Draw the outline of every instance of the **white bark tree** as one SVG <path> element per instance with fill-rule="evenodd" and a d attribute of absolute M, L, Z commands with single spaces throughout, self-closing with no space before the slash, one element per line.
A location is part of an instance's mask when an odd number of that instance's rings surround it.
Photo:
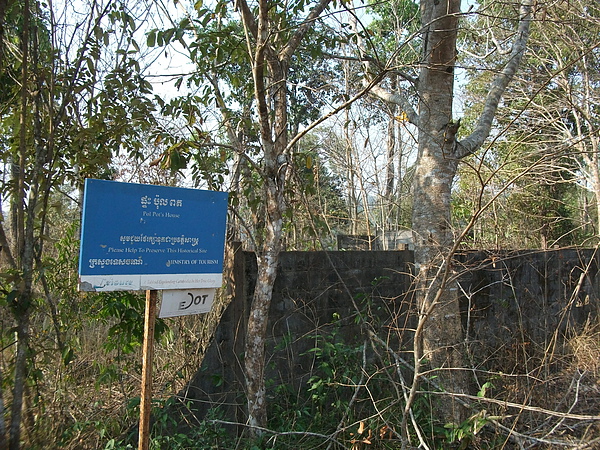
<path fill-rule="evenodd" d="M 531 19 L 531 0 L 523 0 L 520 5 L 518 23 L 510 53 L 506 56 L 506 62 L 490 86 L 483 110 L 473 132 L 463 140 L 456 139 L 461 120 L 453 120 L 453 106 L 458 27 L 461 14 L 461 0 L 422 0 L 420 4 L 421 17 L 422 53 L 419 78 L 414 88 L 419 99 L 416 108 L 402 92 L 390 92 L 378 86 L 372 92 L 382 99 L 398 105 L 418 130 L 418 154 L 413 184 L 414 196 L 412 222 L 415 250 L 415 265 L 419 275 L 418 280 L 417 303 L 420 320 L 415 337 L 415 379 L 411 399 L 414 397 L 423 362 L 427 360 L 431 368 L 439 369 L 439 384 L 449 393 L 463 393 L 469 391 L 469 378 L 465 366 L 464 344 L 457 286 L 453 280 L 452 254 L 458 244 L 450 225 L 452 183 L 461 159 L 477 151 L 490 134 L 492 123 L 502 95 L 517 70 L 526 47 Z M 460 423 L 464 418 L 464 411 L 449 397 L 440 404 L 439 413 L 446 422 Z"/>
<path fill-rule="evenodd" d="M 258 275 L 247 327 L 244 362 L 248 411 L 248 425 L 254 427 L 254 433 L 267 422 L 265 381 L 264 377 L 265 357 L 265 341 L 269 311 L 283 239 L 284 188 L 291 161 L 291 148 L 288 133 L 288 112 L 289 100 L 287 81 L 292 57 L 305 37 L 331 0 L 321 0 L 315 3 L 308 14 L 290 35 L 281 27 L 285 25 L 285 6 L 265 0 L 259 0 L 256 7 L 252 7 L 244 0 L 239 0 L 236 5 L 244 27 L 251 64 L 256 106 L 259 125 L 261 150 L 263 158 L 261 167 L 262 187 L 262 197 L 265 209 L 265 235 L 261 248 L 257 249 Z"/>

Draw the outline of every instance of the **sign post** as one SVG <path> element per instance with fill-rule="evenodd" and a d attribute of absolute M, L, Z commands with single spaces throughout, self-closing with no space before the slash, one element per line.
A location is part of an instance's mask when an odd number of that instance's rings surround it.
<path fill-rule="evenodd" d="M 152 393 L 152 366 L 157 299 L 157 290 L 165 290 L 166 304 L 161 306 L 161 318 L 208 312 L 217 287 L 221 287 L 227 210 L 227 193 L 202 190 L 86 179 L 85 185 L 79 269 L 79 289 L 83 291 L 106 292 L 124 290 L 146 290 L 146 295 L 139 433 L 139 450 L 148 450 Z"/>
<path fill-rule="evenodd" d="M 149 289 L 146 293 L 146 300 L 143 347 L 142 358 L 142 378 L 140 410 L 138 450 L 148 450 L 149 446 L 150 422 L 152 403 L 152 368 L 154 340 L 154 332 L 156 316 L 157 302 L 157 291 Z"/>

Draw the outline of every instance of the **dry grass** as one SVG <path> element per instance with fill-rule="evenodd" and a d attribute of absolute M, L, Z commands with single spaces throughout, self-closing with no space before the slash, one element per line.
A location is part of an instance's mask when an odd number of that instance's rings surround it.
<path fill-rule="evenodd" d="M 568 340 L 568 346 L 572 353 L 573 362 L 578 369 L 589 373 L 596 377 L 600 376 L 600 323 L 588 320 L 580 333 L 577 334 Z"/>

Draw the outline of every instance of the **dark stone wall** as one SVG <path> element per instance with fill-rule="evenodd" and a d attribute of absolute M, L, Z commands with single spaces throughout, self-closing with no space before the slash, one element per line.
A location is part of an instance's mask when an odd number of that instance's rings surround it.
<path fill-rule="evenodd" d="M 466 271 L 460 279 L 465 293 L 462 298 L 463 321 L 473 353 L 480 356 L 481 362 L 485 369 L 490 355 L 503 356 L 514 365 L 536 356 L 543 355 L 550 344 L 556 350 L 560 350 L 564 340 L 581 327 L 589 317 L 597 317 L 599 304 L 598 256 L 595 250 L 566 249 L 544 251 L 484 252 L 473 252 L 457 255 L 457 259 Z M 519 366 L 500 368 L 504 370 L 520 370 Z"/>
<path fill-rule="evenodd" d="M 394 349 L 410 351 L 412 333 L 415 323 L 414 311 L 411 305 L 412 251 L 346 251 L 342 252 L 282 252 L 269 320 L 266 377 L 271 387 L 284 384 L 299 389 L 311 375 L 314 367 L 314 354 L 308 350 L 318 345 L 319 336 L 334 334 L 348 344 L 361 343 L 365 338 L 365 329 L 372 329 Z M 495 252 L 469 252 L 456 255 L 455 264 L 462 292 L 461 305 L 464 325 L 471 349 L 481 367 L 490 369 L 499 354 L 508 357 L 515 347 L 529 351 L 546 349 L 551 342 L 559 343 L 563 335 L 583 324 L 598 308 L 598 258 L 593 250 L 562 249 L 549 251 Z M 245 423 L 244 407 L 243 358 L 245 327 L 256 277 L 255 254 L 237 250 L 228 287 L 232 298 L 223 315 L 202 366 L 179 397 L 201 417 L 212 407 L 218 405 L 228 419 Z"/>

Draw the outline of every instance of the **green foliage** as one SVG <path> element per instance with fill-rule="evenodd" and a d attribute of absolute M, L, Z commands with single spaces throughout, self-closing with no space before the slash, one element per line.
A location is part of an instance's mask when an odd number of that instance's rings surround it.
<path fill-rule="evenodd" d="M 326 417 L 328 412 L 342 409 L 343 403 L 348 400 L 352 385 L 359 381 L 360 375 L 354 368 L 360 366 L 361 356 L 361 347 L 350 346 L 337 338 L 335 331 L 330 337 L 317 336 L 317 346 L 308 351 L 315 356 L 316 371 L 307 381 L 309 394 L 316 413 L 315 417 L 319 419 Z"/>
<path fill-rule="evenodd" d="M 401 390 L 410 388 L 398 379 L 398 370 L 406 371 L 405 380 L 410 378 L 410 370 L 406 367 L 399 367 L 398 361 L 386 360 L 391 356 L 383 349 L 365 348 L 343 332 L 343 325 L 349 320 L 334 312 L 331 324 L 326 328 L 322 327 L 318 335 L 304 337 L 315 345 L 305 353 L 314 357 L 311 375 L 304 386 L 299 389 L 288 384 L 272 383 L 269 392 L 269 431 L 263 438 L 260 448 L 316 448 L 324 443 L 325 436 L 334 436 L 341 448 L 402 448 L 400 427 L 405 406 Z M 432 379 L 428 376 L 421 380 L 422 386 L 411 407 L 412 416 L 430 448 L 440 449 L 453 448 L 459 449 L 476 448 L 487 449 L 496 448 L 494 438 L 482 437 L 484 427 L 489 423 L 502 418 L 490 414 L 484 409 L 477 410 L 459 426 L 440 423 L 433 414 L 433 406 L 440 396 L 434 393 L 426 393 L 434 388 L 426 380 Z M 361 295 L 356 299 L 361 301 L 361 311 L 359 315 L 364 323 L 376 324 L 372 316 L 376 312 L 369 296 Z M 481 386 L 478 396 L 483 398 L 494 387 L 492 378 Z M 290 343 L 289 338 L 284 337 L 279 348 L 283 351 Z M 415 434 L 409 437 L 414 444 L 418 439 Z M 381 280 L 373 280 L 374 290 Z"/>
<path fill-rule="evenodd" d="M 7 400 L 15 381 L 15 331 L 23 324 L 31 337 L 26 349 L 25 386 L 28 401 L 26 446 L 34 448 L 55 443 L 66 446 L 98 439 L 109 448 L 131 448 L 116 439 L 136 413 L 139 402 L 133 388 L 139 367 L 136 353 L 142 343 L 144 299 L 139 293 L 84 294 L 77 291 L 78 189 L 83 177 L 114 178 L 114 154 L 124 153 L 133 160 L 143 157 L 147 147 L 156 148 L 162 156 L 151 163 L 176 174 L 189 167 L 195 184 L 221 190 L 232 177 L 240 177 L 230 200 L 239 216 L 254 224 L 254 240 L 260 242 L 265 233 L 264 170 L 251 65 L 254 56 L 231 2 L 202 3 L 195 2 L 194 13 L 146 34 L 144 44 L 161 52 L 172 44 L 181 45 L 196 67 L 194 73 L 179 77 L 175 86 L 187 92 L 171 100 L 156 94 L 143 73 L 144 59 L 137 12 L 124 2 L 109 2 L 83 14 L 77 25 L 56 23 L 57 17 L 74 17 L 73 11 L 58 15 L 51 4 L 31 2 L 30 36 L 25 36 L 23 2 L 8 1 L 2 20 L 0 83 L 0 155 L 6 167 L 0 190 L 9 212 L 1 223 L 11 243 L 24 235 L 33 254 L 31 267 L 22 266 L 23 248 L 15 249 L 16 268 L 3 268 L 0 277 L 0 343 L 3 349 L 0 384 Z M 575 233 L 590 195 L 583 195 L 581 177 L 588 172 L 598 120 L 598 51 L 587 44 L 598 37 L 598 4 L 585 0 L 575 13 L 561 3 L 548 12 L 550 21 L 537 16 L 525 75 L 508 93 L 497 118 L 495 143 L 460 174 L 454 204 L 454 223 L 463 227 L 482 204 L 498 195 L 495 208 L 481 218 L 481 226 L 472 233 L 473 244 L 566 245 L 582 243 L 594 230 Z M 328 436 L 338 431 L 344 443 L 362 445 L 384 428 L 396 432 L 404 409 L 396 363 L 379 354 L 362 359 L 369 349 L 342 336 L 340 322 L 354 320 L 358 325 L 381 332 L 380 314 L 367 294 L 355 297 L 363 310 L 351 318 L 335 316 L 330 331 L 312 337 L 313 372 L 300 388 L 270 380 L 270 427 L 277 432 L 313 432 Z M 311 249 L 333 245 L 326 238 L 347 227 L 348 215 L 342 188 L 346 168 L 334 161 L 334 152 L 344 153 L 347 143 L 309 134 L 286 154 L 286 167 L 295 174 L 285 187 L 287 248 Z M 349 98 L 351 90 L 340 90 L 341 66 L 327 56 L 343 47 L 345 52 L 357 38 L 348 23 L 334 30 L 329 19 L 315 23 L 291 61 L 285 79 L 288 97 L 287 130 L 292 136 L 337 102 Z M 418 75 L 420 36 L 419 8 L 416 2 L 399 0 L 388 3 L 370 2 L 373 19 L 360 36 L 376 70 L 378 65 L 401 68 L 409 78 Z M 157 401 L 152 448 L 234 448 L 234 439 L 219 425 L 217 411 L 188 433 L 177 430 L 169 401 Z M 457 426 L 444 427 L 432 420 L 430 403 L 435 396 L 419 395 L 412 408 L 416 422 L 439 447 L 471 445 L 491 418 L 483 410 Z M 467 55 L 495 40 L 502 43 L 513 28 L 498 10 L 507 4 L 482 0 L 478 6 L 487 12 L 464 29 Z M 269 42 L 275 52 L 283 48 L 314 2 L 272 2 L 269 15 L 276 25 Z M 248 443 L 248 448 L 272 447 L 311 448 L 323 443 L 319 436 L 285 436 Z M 471 81 L 466 105 L 478 114 L 492 74 L 478 71 L 467 71 Z M 348 85 L 356 87 L 363 74 L 358 62 L 349 62 Z M 489 30 L 492 24 L 501 33 L 484 42 L 475 29 Z M 156 322 L 156 339 L 170 335 L 165 321 Z M 503 189 L 516 173 L 536 167 L 518 180 L 510 191 Z M 369 106 L 380 121 L 390 117 L 377 103 Z M 31 276 L 33 288 L 30 296 L 21 295 L 25 277 Z M 29 61 L 23 60 L 22 38 L 29 37 Z M 372 123 L 369 116 L 351 123 L 357 130 Z M 475 114 L 463 120 L 465 133 L 474 126 Z M 503 55 L 493 51 L 488 66 L 494 68 Z M 387 437 L 376 445 L 393 448 L 398 442 Z M 286 348 L 296 338 L 289 334 L 276 350 Z M 218 387 L 227 381 L 215 374 L 211 381 Z M 348 3 L 336 1 L 331 7 L 348 9 Z M 400 77 L 384 86 L 397 89 Z M 485 382 L 480 395 L 493 386 Z M 21 86 L 27 101 L 20 100 Z"/>
<path fill-rule="evenodd" d="M 246 39 L 253 40 L 252 33 L 247 34 L 230 3 L 224 2 L 209 5 L 199 1 L 194 14 L 167 29 L 149 31 L 146 42 L 152 46 L 166 46 L 173 42 L 180 42 L 186 49 L 190 59 L 196 66 L 196 71 L 177 80 L 176 86 L 193 89 L 194 95 L 184 95 L 161 104 L 161 113 L 187 122 L 182 134 L 162 133 L 161 138 L 169 148 L 164 153 L 161 164 L 174 170 L 189 168 L 196 185 L 205 185 L 212 189 L 220 189 L 230 176 L 237 187 L 231 194 L 231 205 L 236 209 L 236 218 L 244 223 L 246 232 L 251 233 L 253 242 L 260 246 L 264 233 L 265 203 L 263 190 L 265 169 L 257 118 L 254 112 L 256 97 L 252 67 L 254 55 Z M 337 75 L 337 66 L 326 58 L 325 53 L 335 48 L 346 38 L 332 32 L 329 24 L 318 21 L 312 25 L 300 47 L 286 66 L 287 131 L 292 137 L 304 126 L 321 116 L 323 108 L 332 104 L 336 95 L 331 82 Z M 298 200 L 296 186 L 314 195 L 317 186 L 328 187 L 322 192 L 331 193 L 331 183 L 320 166 L 314 178 L 309 167 L 302 173 L 300 183 L 287 191 L 290 205 L 286 217 L 290 235 L 299 236 L 301 241 L 313 241 L 309 244 L 299 243 L 298 248 L 316 247 L 316 237 L 323 227 L 332 228 L 331 223 L 317 223 L 317 231 L 309 219 L 296 226 Z M 269 15 L 275 31 L 269 44 L 274 52 L 281 51 L 304 18 L 304 14 L 313 6 L 310 2 L 301 1 L 283 4 L 273 3 Z M 292 160 L 298 160 L 295 153 L 303 153 L 301 143 L 289 153 Z M 323 214 L 315 213 L 313 221 L 322 221 Z M 218 114 L 218 127 L 214 126 L 215 110 Z"/>
<path fill-rule="evenodd" d="M 318 344 L 307 353 L 314 356 L 314 369 L 304 388 L 299 392 L 287 384 L 278 384 L 273 387 L 273 397 L 269 404 L 269 428 L 276 432 L 295 431 L 298 435 L 281 436 L 274 440 L 277 444 L 272 448 L 283 448 L 291 446 L 306 448 L 317 446 L 321 439 L 303 435 L 303 431 L 327 435 L 334 431 L 350 404 L 354 384 L 360 379 L 360 372 L 356 370 L 360 366 L 361 356 L 361 347 L 345 344 L 335 332 L 330 335 L 320 335 L 309 338 Z"/>
<path fill-rule="evenodd" d="M 459 425 L 450 424 L 444 425 L 445 433 L 444 432 L 446 444 L 455 444 L 455 448 L 462 450 L 472 448 L 474 442 L 477 436 L 486 425 L 493 421 L 502 418 L 498 416 L 489 416 L 486 410 L 481 410 L 467 419 Z M 479 445 L 482 448 L 495 448 L 495 443 L 489 442 L 489 446 L 485 444 L 483 446 Z"/>
<path fill-rule="evenodd" d="M 452 203 L 453 221 L 458 228 L 464 227 L 477 212 L 481 215 L 465 242 L 474 248 L 486 248 L 499 246 L 517 248 L 536 248 L 558 245 L 562 246 L 577 245 L 586 240 L 586 231 L 580 226 L 582 190 L 573 176 L 575 170 L 569 158 L 561 157 L 543 163 L 544 167 L 553 166 L 552 170 L 545 170 L 542 177 L 535 169 L 539 159 L 537 147 L 514 149 L 510 143 L 498 143 L 493 156 L 489 153 L 480 158 L 473 158 L 459 172 L 460 176 Z M 493 205 L 481 214 L 480 209 L 493 199 Z M 520 172 L 523 176 L 513 179 Z M 505 191 L 500 195 L 496 194 L 501 190 Z M 511 187 L 506 185 L 512 180 Z M 535 168 L 528 171 L 528 167 Z"/>
<path fill-rule="evenodd" d="M 125 354 L 131 353 L 143 344 L 145 297 L 143 293 L 132 291 L 116 291 L 108 293 L 91 294 L 94 314 L 95 318 L 110 324 L 105 349 L 109 351 L 116 350 Z M 159 340 L 169 330 L 164 319 L 157 319 L 155 325 L 155 339 Z"/>
<path fill-rule="evenodd" d="M 461 450 L 470 448 L 479 432 L 489 423 L 502 417 L 497 416 L 489 416 L 485 409 L 481 409 L 460 424 L 445 424 L 443 435 L 446 442 L 450 444 L 458 443 L 457 448 Z M 495 387 L 490 380 L 483 384 L 477 395 L 479 397 L 485 397 L 487 390 Z"/>
<path fill-rule="evenodd" d="M 410 0 L 395 0 L 388 2 L 381 2 L 369 1 L 370 9 L 375 15 L 375 19 L 369 24 L 367 36 L 363 36 L 375 52 L 378 52 L 379 60 L 384 61 L 393 55 L 399 60 L 406 62 L 411 61 L 418 55 L 418 48 L 420 44 L 419 36 L 408 39 L 412 34 L 417 32 L 421 26 L 419 4 Z"/>
<path fill-rule="evenodd" d="M 7 358 L 2 368 L 2 375 L 15 373 L 14 378 L 7 378 L 6 392 L 12 385 L 25 393 L 31 420 L 27 425 L 31 446 L 51 427 L 76 433 L 96 426 L 95 421 L 82 421 L 79 430 L 72 422 L 76 408 L 62 407 L 72 401 L 70 391 L 79 391 L 78 387 L 65 388 L 69 382 L 80 383 L 79 370 L 88 375 L 97 375 L 101 382 L 116 380 L 123 369 L 113 362 L 105 363 L 106 358 L 91 362 L 85 360 L 85 346 L 94 347 L 85 341 L 92 322 L 100 318 L 112 327 L 107 349 L 127 352 L 136 347 L 140 335 L 136 299 L 123 297 L 112 302 L 77 293 L 78 190 L 84 177 L 113 177 L 112 157 L 122 151 L 139 157 L 145 137 L 155 125 L 154 104 L 149 96 L 153 87 L 142 75 L 140 47 L 135 38 L 138 26 L 131 10 L 124 2 L 108 2 L 82 14 L 76 27 L 72 3 L 54 4 L 30 2 L 26 11 L 22 2 L 9 2 L 9 8 L 1 19 L 5 32 L 0 77 L 8 81 L 0 99 L 0 155 L 6 169 L 0 188 L 8 220 L 2 221 L 2 231 L 11 243 L 3 252 L 12 255 L 15 266 L 8 271 L 3 288 L 12 307 L 2 320 L 19 331 L 19 353 L 26 356 L 26 364 Z M 48 410 L 56 410 L 53 425 L 45 418 Z M 3 340 L 14 333 L 6 334 L 3 327 Z M 18 388 L 23 379 L 24 389 Z"/>
<path fill-rule="evenodd" d="M 334 313 L 327 331 L 323 330 L 315 336 L 305 336 L 314 346 L 304 354 L 313 358 L 313 368 L 310 376 L 303 387 L 299 390 L 287 384 L 274 384 L 269 405 L 269 429 L 273 430 L 273 437 L 267 439 L 267 448 L 315 448 L 323 444 L 323 436 L 330 436 L 342 425 L 357 424 L 364 418 L 363 426 L 369 427 L 378 434 L 382 425 L 375 411 L 379 408 L 390 418 L 399 413 L 401 405 L 395 405 L 387 400 L 376 400 L 377 405 L 373 404 L 373 399 L 388 398 L 393 390 L 388 378 L 378 369 L 376 364 L 369 363 L 364 367 L 363 354 L 365 350 L 363 343 L 348 342 L 342 334 L 343 325 L 348 319 Z M 355 426 L 348 426 L 347 430 L 335 437 L 341 442 L 358 442 Z M 383 448 L 396 448 L 387 435 L 379 441 Z M 304 431 L 315 435 L 303 434 Z M 277 435 L 281 431 L 286 435 Z M 396 424 L 395 419 L 389 423 Z M 369 374 L 365 380 L 364 374 Z"/>
<path fill-rule="evenodd" d="M 217 449 L 229 447 L 233 445 L 232 438 L 223 426 L 216 421 L 221 417 L 218 408 L 211 409 L 204 420 L 190 430 L 183 432 L 176 432 L 178 425 L 174 419 L 169 409 L 175 405 L 175 400 L 170 399 L 163 402 L 158 402 L 157 407 L 153 409 L 153 417 L 155 421 L 153 426 L 151 439 L 150 448 L 158 450 L 167 448 L 172 449 Z"/>
<path fill-rule="evenodd" d="M 221 414 L 218 408 L 211 409 L 204 420 L 192 427 L 178 432 L 179 426 L 173 415 L 173 409 L 176 405 L 176 400 L 169 399 L 164 401 L 156 401 L 152 411 L 153 423 L 149 448 L 153 450 L 169 449 L 180 450 L 213 449 L 235 448 L 235 439 L 219 422 Z M 112 437 L 104 446 L 104 450 L 121 450 L 134 448 L 128 439 L 118 440 Z"/>

